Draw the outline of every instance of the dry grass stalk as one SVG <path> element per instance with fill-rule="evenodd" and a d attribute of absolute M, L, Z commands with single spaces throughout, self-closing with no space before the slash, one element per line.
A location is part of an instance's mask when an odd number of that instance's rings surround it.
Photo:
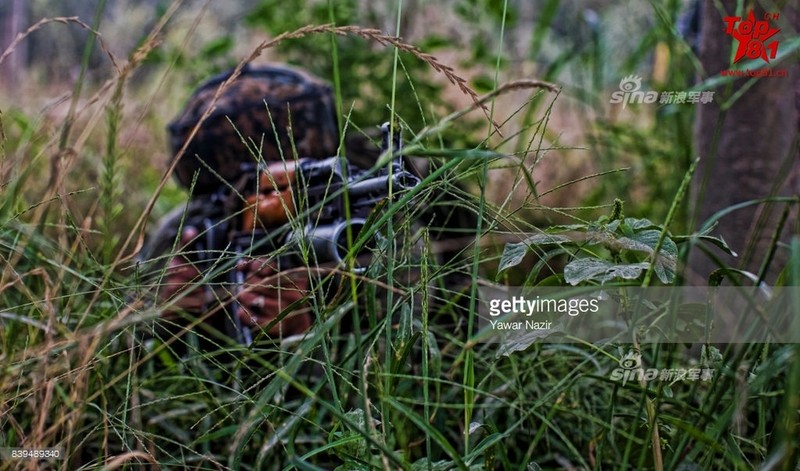
<path fill-rule="evenodd" d="M 119 255 L 113 264 L 114 266 L 131 259 L 140 251 L 144 241 L 146 227 L 145 222 L 153 209 L 157 200 L 170 178 L 177 164 L 203 124 L 216 109 L 216 104 L 221 96 L 240 75 L 245 65 L 257 59 L 265 50 L 276 46 L 285 40 L 302 38 L 311 34 L 330 33 L 341 35 L 354 35 L 375 41 L 382 45 L 390 44 L 420 59 L 442 74 L 461 91 L 471 97 L 476 106 L 484 110 L 488 117 L 488 112 L 485 103 L 481 102 L 476 92 L 467 85 L 466 80 L 456 74 L 452 68 L 440 62 L 433 56 L 423 52 L 415 46 L 405 43 L 398 37 L 384 34 L 379 30 L 350 25 L 344 26 L 335 26 L 327 25 L 308 25 L 293 31 L 283 33 L 258 45 L 251 54 L 238 63 L 228 78 L 220 84 L 205 111 L 188 135 L 184 145 L 178 150 L 170 166 L 164 174 L 141 216 L 120 249 Z M 136 236 L 136 244 L 130 255 L 124 256 L 127 249 Z"/>
<path fill-rule="evenodd" d="M 46 25 L 52 23 L 71 24 L 75 24 L 94 35 L 99 43 L 101 48 L 109 57 L 114 64 L 115 62 L 114 57 L 109 51 L 102 39 L 100 33 L 96 31 L 77 17 L 56 17 L 52 18 L 45 18 L 39 21 L 30 27 L 24 32 L 19 33 L 16 37 L 0 56 L 0 64 L 9 56 L 24 39 L 34 32 Z"/>

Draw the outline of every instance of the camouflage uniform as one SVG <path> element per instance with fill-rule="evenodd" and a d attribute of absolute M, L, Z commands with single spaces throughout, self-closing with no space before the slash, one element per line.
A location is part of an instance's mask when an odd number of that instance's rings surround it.
<path fill-rule="evenodd" d="M 150 273 L 156 273 L 169 261 L 165 254 L 175 253 L 177 237 L 182 228 L 205 217 L 218 220 L 225 215 L 218 204 L 214 204 L 215 190 L 237 181 L 243 163 L 261 160 L 269 161 L 292 160 L 297 157 L 325 158 L 336 154 L 339 138 L 331 90 L 327 84 L 305 73 L 283 66 L 244 67 L 242 73 L 218 99 L 214 109 L 188 144 L 175 169 L 174 175 L 181 185 L 193 191 L 188 204 L 175 209 L 163 218 L 142 252 L 143 260 L 156 260 L 149 268 Z M 231 75 L 228 71 L 207 81 L 193 94 L 183 112 L 169 126 L 173 156 L 177 155 L 213 99 L 220 85 Z M 359 167 L 370 167 L 381 151 L 370 139 L 355 134 L 346 140 L 347 159 Z M 422 215 L 421 221 L 452 225 L 451 208 L 437 207 Z M 433 239 L 448 238 L 452 234 L 442 229 L 432 232 Z M 474 217 L 467 213 L 467 227 L 474 227 Z"/>
<path fill-rule="evenodd" d="M 241 163 L 262 159 L 268 161 L 291 160 L 294 156 L 293 147 L 298 157 L 323 158 L 335 155 L 339 140 L 334 104 L 330 86 L 303 72 L 283 66 L 246 66 L 239 77 L 225 90 L 216 103 L 212 102 L 219 86 L 231 76 L 229 71 L 207 81 L 193 94 L 182 114 L 169 125 L 173 155 L 179 152 L 189 135 L 209 106 L 216 107 L 188 145 L 184 154 L 176 166 L 174 176 L 187 189 L 197 172 L 197 180 L 192 195 L 210 194 L 220 187 L 220 181 L 214 172 L 229 182 L 238 177 Z"/>
<path fill-rule="evenodd" d="M 216 102 L 212 103 L 220 85 L 231 76 L 232 70 L 205 81 L 191 96 L 184 110 L 168 127 L 173 160 L 186 147 L 175 167 L 174 178 L 192 193 L 187 204 L 174 209 L 161 220 L 140 254 L 150 278 L 164 292 L 163 283 L 169 282 L 169 275 L 164 269 L 178 250 L 179 233 L 188 226 L 194 226 L 205 219 L 218 220 L 225 216 L 223 207 L 215 200 L 217 190 L 232 184 L 240 177 L 242 164 L 263 161 L 291 160 L 301 157 L 322 159 L 336 154 L 339 138 L 331 86 L 304 72 L 284 66 L 248 66 L 220 95 Z M 210 105 L 215 107 L 187 145 L 187 140 Z"/>
<path fill-rule="evenodd" d="M 296 157 L 325 158 L 336 154 L 339 138 L 331 89 L 329 85 L 306 73 L 286 66 L 256 66 L 247 65 L 214 104 L 214 109 L 187 146 L 175 168 L 174 176 L 181 185 L 193 191 L 187 207 L 178 207 L 162 219 L 143 251 L 143 259 L 150 259 L 171 250 L 182 221 L 202 217 L 209 207 L 210 195 L 225 184 L 220 177 L 230 184 L 238 178 L 241 164 L 246 162 L 291 160 Z M 203 114 L 209 107 L 218 88 L 233 72 L 229 71 L 208 80 L 193 93 L 182 113 L 168 126 L 171 148 L 174 160 Z"/>

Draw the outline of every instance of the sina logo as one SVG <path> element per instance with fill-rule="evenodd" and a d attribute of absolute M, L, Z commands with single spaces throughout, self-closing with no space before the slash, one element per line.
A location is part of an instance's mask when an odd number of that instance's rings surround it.
<path fill-rule="evenodd" d="M 654 91 L 640 91 L 642 77 L 635 75 L 630 75 L 623 78 L 619 84 L 619 91 L 612 92 L 610 103 L 615 104 L 621 103 L 624 109 L 629 103 L 654 103 L 658 101 L 659 93 Z"/>
<path fill-rule="evenodd" d="M 619 86 L 620 90 L 624 93 L 632 93 L 638 91 L 641 87 L 641 83 L 642 77 L 635 75 L 630 75 L 623 78 L 620 82 Z"/>
<path fill-rule="evenodd" d="M 641 355 L 632 351 L 629 352 L 619 360 L 619 366 L 624 369 L 629 370 L 637 369 L 641 367 Z"/>
<path fill-rule="evenodd" d="M 629 381 L 634 381 L 642 379 L 651 380 L 658 376 L 658 370 L 654 369 L 642 370 L 641 367 L 642 363 L 641 359 L 641 355 L 631 351 L 624 356 L 619 361 L 619 368 L 614 369 L 611 373 L 610 378 L 615 381 L 622 381 L 623 386 Z"/>

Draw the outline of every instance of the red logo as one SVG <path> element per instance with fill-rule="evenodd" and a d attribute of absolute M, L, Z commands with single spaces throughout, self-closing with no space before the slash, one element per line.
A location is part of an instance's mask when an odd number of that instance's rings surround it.
<path fill-rule="evenodd" d="M 738 43 L 733 63 L 736 63 L 744 57 L 751 59 L 761 58 L 768 63 L 776 57 L 779 44 L 779 40 L 774 40 L 768 43 L 766 42 L 781 30 L 769 25 L 768 19 L 778 19 L 778 13 L 766 13 L 763 20 L 756 20 L 752 9 L 747 18 L 729 16 L 724 18 L 726 25 L 725 33 L 733 37 Z"/>

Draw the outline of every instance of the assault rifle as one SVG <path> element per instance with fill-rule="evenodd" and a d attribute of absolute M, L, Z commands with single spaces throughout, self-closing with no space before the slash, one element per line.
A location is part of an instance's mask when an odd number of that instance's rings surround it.
<path fill-rule="evenodd" d="M 382 202 L 420 184 L 420 179 L 404 169 L 400 153 L 402 142 L 399 133 L 390 136 L 389 122 L 381 126 L 383 136 L 382 155 L 391 147 L 395 156 L 389 169 L 365 170 L 349 164 L 341 155 L 320 160 L 308 159 L 264 164 L 246 164 L 242 166 L 240 179 L 232 185 L 221 188 L 210 198 L 214 208 L 200 221 L 192 222 L 201 232 L 193 248 L 204 276 L 214 284 L 227 284 L 234 298 L 225 303 L 226 332 L 240 343 L 248 345 L 253 341 L 250 329 L 242 324 L 239 317 L 240 307 L 236 299 L 244 284 L 244 274 L 237 266 L 223 263 L 223 257 L 233 255 L 235 264 L 244 257 L 277 255 L 278 271 L 314 263 L 318 265 L 342 265 L 373 210 Z M 357 255 L 366 253 L 367 243 Z M 230 270 L 217 270 L 221 266 L 229 266 Z"/>

